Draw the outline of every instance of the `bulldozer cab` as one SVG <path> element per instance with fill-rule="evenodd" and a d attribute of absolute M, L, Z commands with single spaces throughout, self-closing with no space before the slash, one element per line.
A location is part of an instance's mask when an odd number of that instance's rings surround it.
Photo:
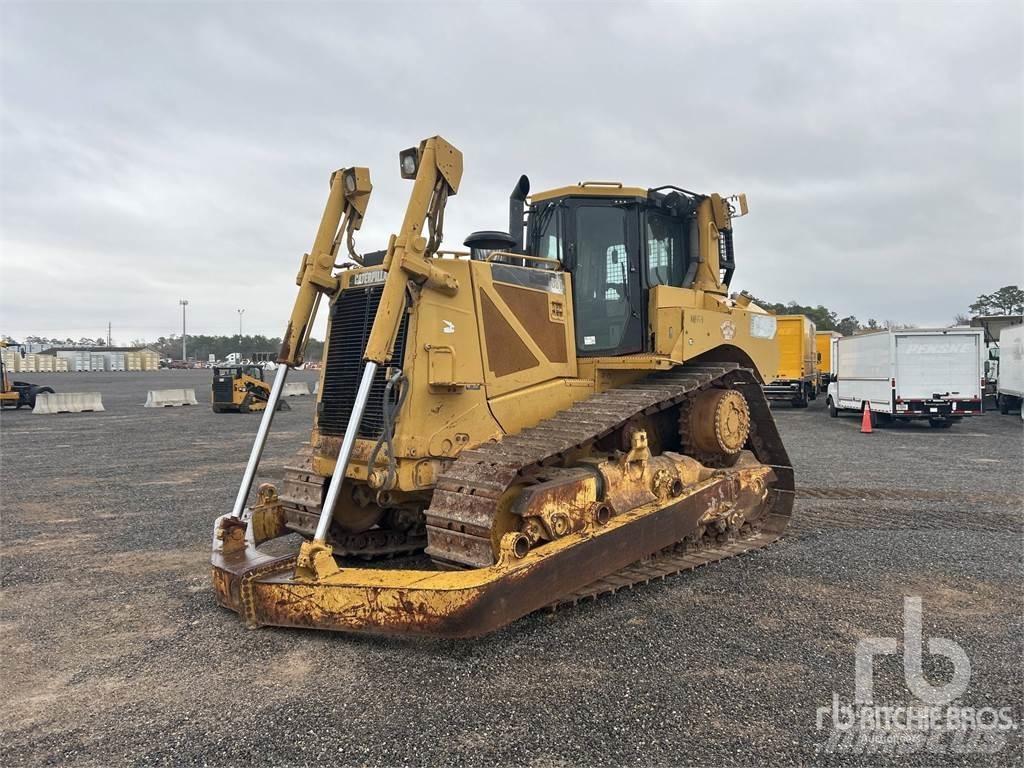
<path fill-rule="evenodd" d="M 576 344 L 578 357 L 615 356 L 652 351 L 652 343 L 647 333 L 650 291 L 657 286 L 693 287 L 699 250 L 695 241 L 698 209 L 703 197 L 680 191 L 647 190 L 614 184 L 585 182 L 574 188 L 564 188 L 534 195 L 527 222 L 527 253 L 557 260 L 572 274 Z"/>

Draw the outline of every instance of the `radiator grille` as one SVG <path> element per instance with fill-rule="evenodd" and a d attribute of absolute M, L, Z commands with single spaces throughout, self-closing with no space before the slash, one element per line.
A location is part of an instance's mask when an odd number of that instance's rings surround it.
<path fill-rule="evenodd" d="M 213 393 L 214 401 L 220 403 L 228 403 L 232 402 L 233 392 L 233 379 L 230 377 L 215 377 L 213 385 Z"/>
<path fill-rule="evenodd" d="M 383 285 L 364 288 L 353 288 L 342 292 L 332 308 L 331 327 L 322 395 L 318 407 L 318 428 L 323 435 L 342 436 L 351 414 L 364 366 L 362 358 L 382 294 Z M 383 432 L 382 404 L 387 377 L 387 368 L 381 367 L 376 372 L 358 435 L 362 438 L 375 439 Z M 408 317 L 408 313 L 403 313 L 393 352 L 392 362 L 398 367 L 403 363 Z"/>

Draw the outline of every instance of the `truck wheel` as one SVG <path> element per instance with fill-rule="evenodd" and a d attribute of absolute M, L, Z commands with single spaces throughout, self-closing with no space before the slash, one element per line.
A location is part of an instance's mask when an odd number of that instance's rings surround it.
<path fill-rule="evenodd" d="M 1001 395 L 997 395 L 997 405 L 1000 413 L 1004 415 L 1008 414 L 1010 409 L 1009 399 L 1005 396 Z"/>
<path fill-rule="evenodd" d="M 792 404 L 794 408 L 808 408 L 808 401 L 804 395 L 793 400 Z"/>
<path fill-rule="evenodd" d="M 827 400 L 827 405 L 829 412 L 829 417 L 836 418 L 838 415 L 838 410 L 834 402 L 830 396 Z"/>

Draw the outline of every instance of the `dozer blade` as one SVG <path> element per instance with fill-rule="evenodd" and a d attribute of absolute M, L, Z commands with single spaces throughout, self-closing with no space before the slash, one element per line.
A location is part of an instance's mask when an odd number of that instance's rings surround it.
<path fill-rule="evenodd" d="M 259 543 L 286 533 L 278 500 L 255 507 L 247 525 L 228 515 L 217 519 L 212 560 L 214 587 L 219 603 L 243 616 L 250 626 L 273 625 L 392 635 L 408 634 L 449 638 L 466 638 L 486 634 L 553 602 L 572 601 L 603 590 L 594 586 L 607 579 L 614 589 L 616 572 L 631 573 L 634 580 L 643 581 L 771 543 L 781 532 L 769 529 L 709 552 L 679 553 L 652 560 L 646 570 L 642 561 L 679 543 L 698 530 L 709 509 L 728 504 L 760 516 L 770 502 L 769 486 L 776 480 L 772 468 L 761 464 L 725 470 L 687 488 L 678 496 L 640 506 L 606 520 L 596 519 L 585 528 L 535 548 L 520 557 L 504 538 L 496 565 L 459 571 L 383 569 L 343 567 L 321 576 L 296 566 L 296 555 L 276 559 L 258 552 Z M 694 562 L 679 562 L 679 557 L 697 558 Z"/>

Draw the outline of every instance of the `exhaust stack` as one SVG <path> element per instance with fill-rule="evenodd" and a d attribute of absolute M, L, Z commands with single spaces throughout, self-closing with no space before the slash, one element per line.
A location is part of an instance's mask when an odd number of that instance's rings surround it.
<path fill-rule="evenodd" d="M 513 248 L 519 251 L 524 251 L 524 219 L 525 201 L 530 189 L 529 179 L 526 175 L 522 175 L 515 186 L 510 196 L 509 203 L 509 233 L 515 241 Z"/>

